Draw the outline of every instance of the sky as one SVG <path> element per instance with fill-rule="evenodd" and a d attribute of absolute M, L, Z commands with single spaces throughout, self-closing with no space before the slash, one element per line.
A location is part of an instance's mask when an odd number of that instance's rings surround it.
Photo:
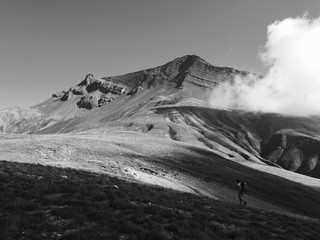
<path fill-rule="evenodd" d="M 161 65 L 175 58 L 188 54 L 195 54 L 216 66 L 226 66 L 265 75 L 267 71 L 259 56 L 259 52 L 267 41 L 267 29 L 270 24 L 291 17 L 301 16 L 307 13 L 309 18 L 318 18 L 320 13 L 320 0 L 314 0 L 174 0 L 0 0 L 0 109 L 17 106 L 24 107 L 32 106 L 50 98 L 52 93 L 68 89 L 82 81 L 87 73 L 91 73 L 97 78 L 123 74 Z"/>

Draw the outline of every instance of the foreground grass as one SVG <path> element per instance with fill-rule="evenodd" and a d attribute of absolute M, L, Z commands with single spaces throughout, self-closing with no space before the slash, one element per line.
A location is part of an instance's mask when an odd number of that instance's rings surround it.
<path fill-rule="evenodd" d="M 285 239 L 320 239 L 320 222 L 291 217 L 274 213 L 239 206 L 166 189 L 129 182 L 105 175 L 99 175 L 87 172 L 30 164 L 13 163 L 0 161 L 0 239 L 143 239 Z"/>

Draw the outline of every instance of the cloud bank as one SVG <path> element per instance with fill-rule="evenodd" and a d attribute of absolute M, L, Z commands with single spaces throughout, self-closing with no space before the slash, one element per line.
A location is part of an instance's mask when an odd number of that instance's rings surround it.
<path fill-rule="evenodd" d="M 235 80 L 231 83 L 222 83 L 218 88 L 214 89 L 210 99 L 210 105 L 215 108 L 239 108 L 252 111 L 272 112 L 293 115 L 320 115 L 320 18 L 314 19 L 308 19 L 306 16 L 294 18 L 288 18 L 281 21 L 277 21 L 268 26 L 267 41 L 260 55 L 261 60 L 269 67 L 268 72 L 264 78 L 257 80 L 255 76 L 248 76 L 244 78 L 240 76 L 236 76 Z"/>

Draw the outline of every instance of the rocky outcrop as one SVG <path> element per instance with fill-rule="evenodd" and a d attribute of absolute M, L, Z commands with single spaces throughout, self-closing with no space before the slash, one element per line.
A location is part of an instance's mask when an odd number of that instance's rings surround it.
<path fill-rule="evenodd" d="M 130 92 L 127 94 L 131 95 L 135 95 L 140 92 L 143 91 L 143 87 L 139 86 L 135 88 Z"/>
<path fill-rule="evenodd" d="M 87 86 L 91 84 L 94 80 L 94 78 L 93 74 L 87 74 L 84 80 L 79 84 L 77 85 L 80 86 Z"/>
<path fill-rule="evenodd" d="M 57 92 L 52 94 L 52 97 L 56 98 L 60 98 L 63 97 L 64 93 L 65 95 L 65 91 L 61 91 L 63 92 Z"/>
<path fill-rule="evenodd" d="M 109 96 L 105 95 L 103 95 L 99 98 L 98 103 L 98 107 L 101 107 L 106 104 L 111 102 L 115 99 L 114 96 L 110 96 L 109 94 Z"/>
<path fill-rule="evenodd" d="M 89 93 L 95 91 L 99 91 L 105 94 L 110 93 L 108 92 L 115 94 L 124 94 L 126 91 L 126 87 L 123 85 L 115 82 L 108 79 L 99 79 L 101 80 L 96 80 L 94 81 L 86 87 L 86 89 L 88 92 Z"/>
<path fill-rule="evenodd" d="M 83 95 L 87 93 L 86 88 L 83 86 L 78 86 L 80 85 L 76 86 L 70 89 L 71 92 L 76 95 Z"/>
<path fill-rule="evenodd" d="M 63 101 L 67 101 L 70 97 L 70 91 L 67 92 L 66 91 L 60 100 Z"/>
<path fill-rule="evenodd" d="M 98 107 L 100 107 L 104 105 L 108 102 L 109 99 L 105 96 L 102 96 L 98 101 Z"/>
<path fill-rule="evenodd" d="M 99 97 L 98 97 L 94 95 L 89 95 L 82 97 L 80 101 L 77 102 L 77 106 L 80 108 L 90 109 L 97 108 L 99 106 L 98 101 L 99 101 Z"/>
<path fill-rule="evenodd" d="M 298 172 L 303 174 L 315 177 L 320 177 L 320 167 L 319 163 L 320 147 L 320 139 L 304 134 L 291 130 L 281 130 L 271 135 L 267 140 L 262 143 L 261 148 L 261 155 L 268 160 L 277 164 L 285 169 L 292 171 Z"/>
<path fill-rule="evenodd" d="M 115 95 L 113 94 L 102 94 L 101 92 L 97 91 L 90 94 L 88 94 L 82 97 L 77 103 L 78 108 L 93 109 L 99 107 L 101 107 L 108 103 L 112 102 L 115 98 Z"/>
<path fill-rule="evenodd" d="M 59 94 L 55 94 L 55 96 L 60 96 L 62 101 L 67 101 L 73 96 L 83 95 L 77 103 L 78 108 L 93 109 L 104 105 L 114 100 L 117 95 L 121 95 L 126 93 L 126 87 L 124 84 L 120 84 L 114 81 L 109 78 L 101 79 L 95 79 L 92 74 L 88 74 L 82 82 L 76 86 L 69 89 L 67 92 L 63 92 Z"/>

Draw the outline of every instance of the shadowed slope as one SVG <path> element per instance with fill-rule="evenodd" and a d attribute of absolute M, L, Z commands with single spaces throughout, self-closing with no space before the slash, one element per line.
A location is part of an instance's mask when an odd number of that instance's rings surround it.
<path fill-rule="evenodd" d="M 168 189 L 125 181 L 103 174 L 95 174 L 83 171 L 30 164 L 0 162 L 0 180 L 1 184 L 0 199 L 0 234 L 3 239 L 75 239 L 79 240 L 86 239 L 184 239 L 267 239 L 319 239 L 319 221 L 308 217 L 296 216 L 240 206 L 235 204 L 201 197 Z"/>

